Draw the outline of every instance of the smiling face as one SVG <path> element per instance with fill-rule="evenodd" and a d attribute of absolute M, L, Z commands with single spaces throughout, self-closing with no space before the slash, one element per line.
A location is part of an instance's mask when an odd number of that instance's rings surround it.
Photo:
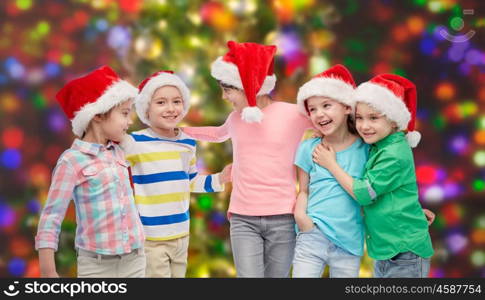
<path fill-rule="evenodd" d="M 228 100 L 233 105 L 233 109 L 238 112 L 241 113 L 244 108 L 248 106 L 247 101 L 246 95 L 245 95 L 244 91 L 234 87 L 219 83 L 222 90 L 222 98 Z"/>
<path fill-rule="evenodd" d="M 378 111 L 373 108 L 366 103 L 358 102 L 356 106 L 356 113 L 355 117 L 356 121 L 356 128 L 359 134 L 367 144 L 373 144 L 381 140 L 391 134 L 397 130 L 397 124 L 394 122 L 389 120 L 385 115 Z"/>
<path fill-rule="evenodd" d="M 320 96 L 313 96 L 306 100 L 306 106 L 312 122 L 315 128 L 321 132 L 325 136 L 330 136 L 347 126 L 347 119 L 351 112 L 351 108 L 339 102 L 329 98 Z"/>
<path fill-rule="evenodd" d="M 133 104 L 133 100 L 129 100 L 122 103 L 113 108 L 101 119 L 100 124 L 101 130 L 105 139 L 110 140 L 117 142 L 121 141 L 125 135 L 129 127 L 132 123 L 131 114 Z"/>
<path fill-rule="evenodd" d="M 172 132 L 183 117 L 184 110 L 183 99 L 179 90 L 174 86 L 164 86 L 157 89 L 152 96 L 147 112 L 147 119 L 149 120 L 151 127 L 157 129 L 162 132 Z"/>

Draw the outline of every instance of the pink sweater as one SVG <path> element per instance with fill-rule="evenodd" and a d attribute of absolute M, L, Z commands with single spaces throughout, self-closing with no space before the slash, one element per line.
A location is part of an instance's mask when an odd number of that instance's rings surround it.
<path fill-rule="evenodd" d="M 194 127 L 184 128 L 184 132 L 195 139 L 204 141 L 221 142 L 231 138 L 233 149 L 232 190 L 228 212 L 254 216 L 261 216 L 293 213 L 293 209 L 296 199 L 296 170 L 294 164 L 295 153 L 306 129 L 313 128 L 309 119 L 299 112 L 296 105 L 284 102 L 275 102 L 262 109 L 264 117 L 261 123 L 247 123 L 241 119 L 240 113 L 232 112 L 221 127 Z"/>

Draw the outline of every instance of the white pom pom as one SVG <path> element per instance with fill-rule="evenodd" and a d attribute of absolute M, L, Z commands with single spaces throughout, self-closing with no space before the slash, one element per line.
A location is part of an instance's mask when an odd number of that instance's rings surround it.
<path fill-rule="evenodd" d="M 247 107 L 243 109 L 242 114 L 242 119 L 248 123 L 261 122 L 261 121 L 263 118 L 263 114 L 261 110 L 257 107 Z"/>
<path fill-rule="evenodd" d="M 419 143 L 421 138 L 421 134 L 417 131 L 410 131 L 412 132 L 408 132 L 406 135 L 407 140 L 410 147 L 415 148 L 418 144 Z"/>

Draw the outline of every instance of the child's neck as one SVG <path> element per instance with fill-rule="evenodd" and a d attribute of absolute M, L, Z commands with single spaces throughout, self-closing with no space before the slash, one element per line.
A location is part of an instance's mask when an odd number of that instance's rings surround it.
<path fill-rule="evenodd" d="M 163 128 L 151 127 L 149 128 L 157 134 L 164 137 L 173 138 L 177 137 L 179 130 L 178 128 L 173 128 L 167 129 Z"/>
<path fill-rule="evenodd" d="M 82 139 L 82 140 L 90 143 L 94 143 L 104 145 L 106 146 L 108 144 L 109 140 L 109 139 L 105 137 L 102 133 L 96 130 L 92 129 L 90 130 L 88 130 Z"/>
<path fill-rule="evenodd" d="M 258 108 L 262 109 L 268 106 L 272 103 L 273 100 L 267 95 L 261 95 L 263 96 L 259 96 L 256 98 L 257 106 Z"/>
<path fill-rule="evenodd" d="M 347 128 L 343 127 L 338 130 L 333 133 L 333 134 L 325 136 L 324 138 L 326 142 L 327 143 L 333 147 L 336 152 L 341 151 L 347 148 L 354 143 L 357 138 L 358 137 L 354 135 L 347 130 Z"/>

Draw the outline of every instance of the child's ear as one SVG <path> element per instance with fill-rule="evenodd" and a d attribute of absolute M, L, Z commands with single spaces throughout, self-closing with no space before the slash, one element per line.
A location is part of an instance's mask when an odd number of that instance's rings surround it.
<path fill-rule="evenodd" d="M 106 115 L 104 114 L 96 114 L 93 118 L 92 120 L 95 122 L 99 123 L 100 122 L 106 119 Z"/>
<path fill-rule="evenodd" d="M 352 113 L 352 109 L 351 106 L 345 105 L 345 113 L 350 115 Z"/>
<path fill-rule="evenodd" d="M 100 114 L 96 114 L 93 118 L 92 120 L 96 122 L 98 122 L 102 121 L 102 116 Z"/>

